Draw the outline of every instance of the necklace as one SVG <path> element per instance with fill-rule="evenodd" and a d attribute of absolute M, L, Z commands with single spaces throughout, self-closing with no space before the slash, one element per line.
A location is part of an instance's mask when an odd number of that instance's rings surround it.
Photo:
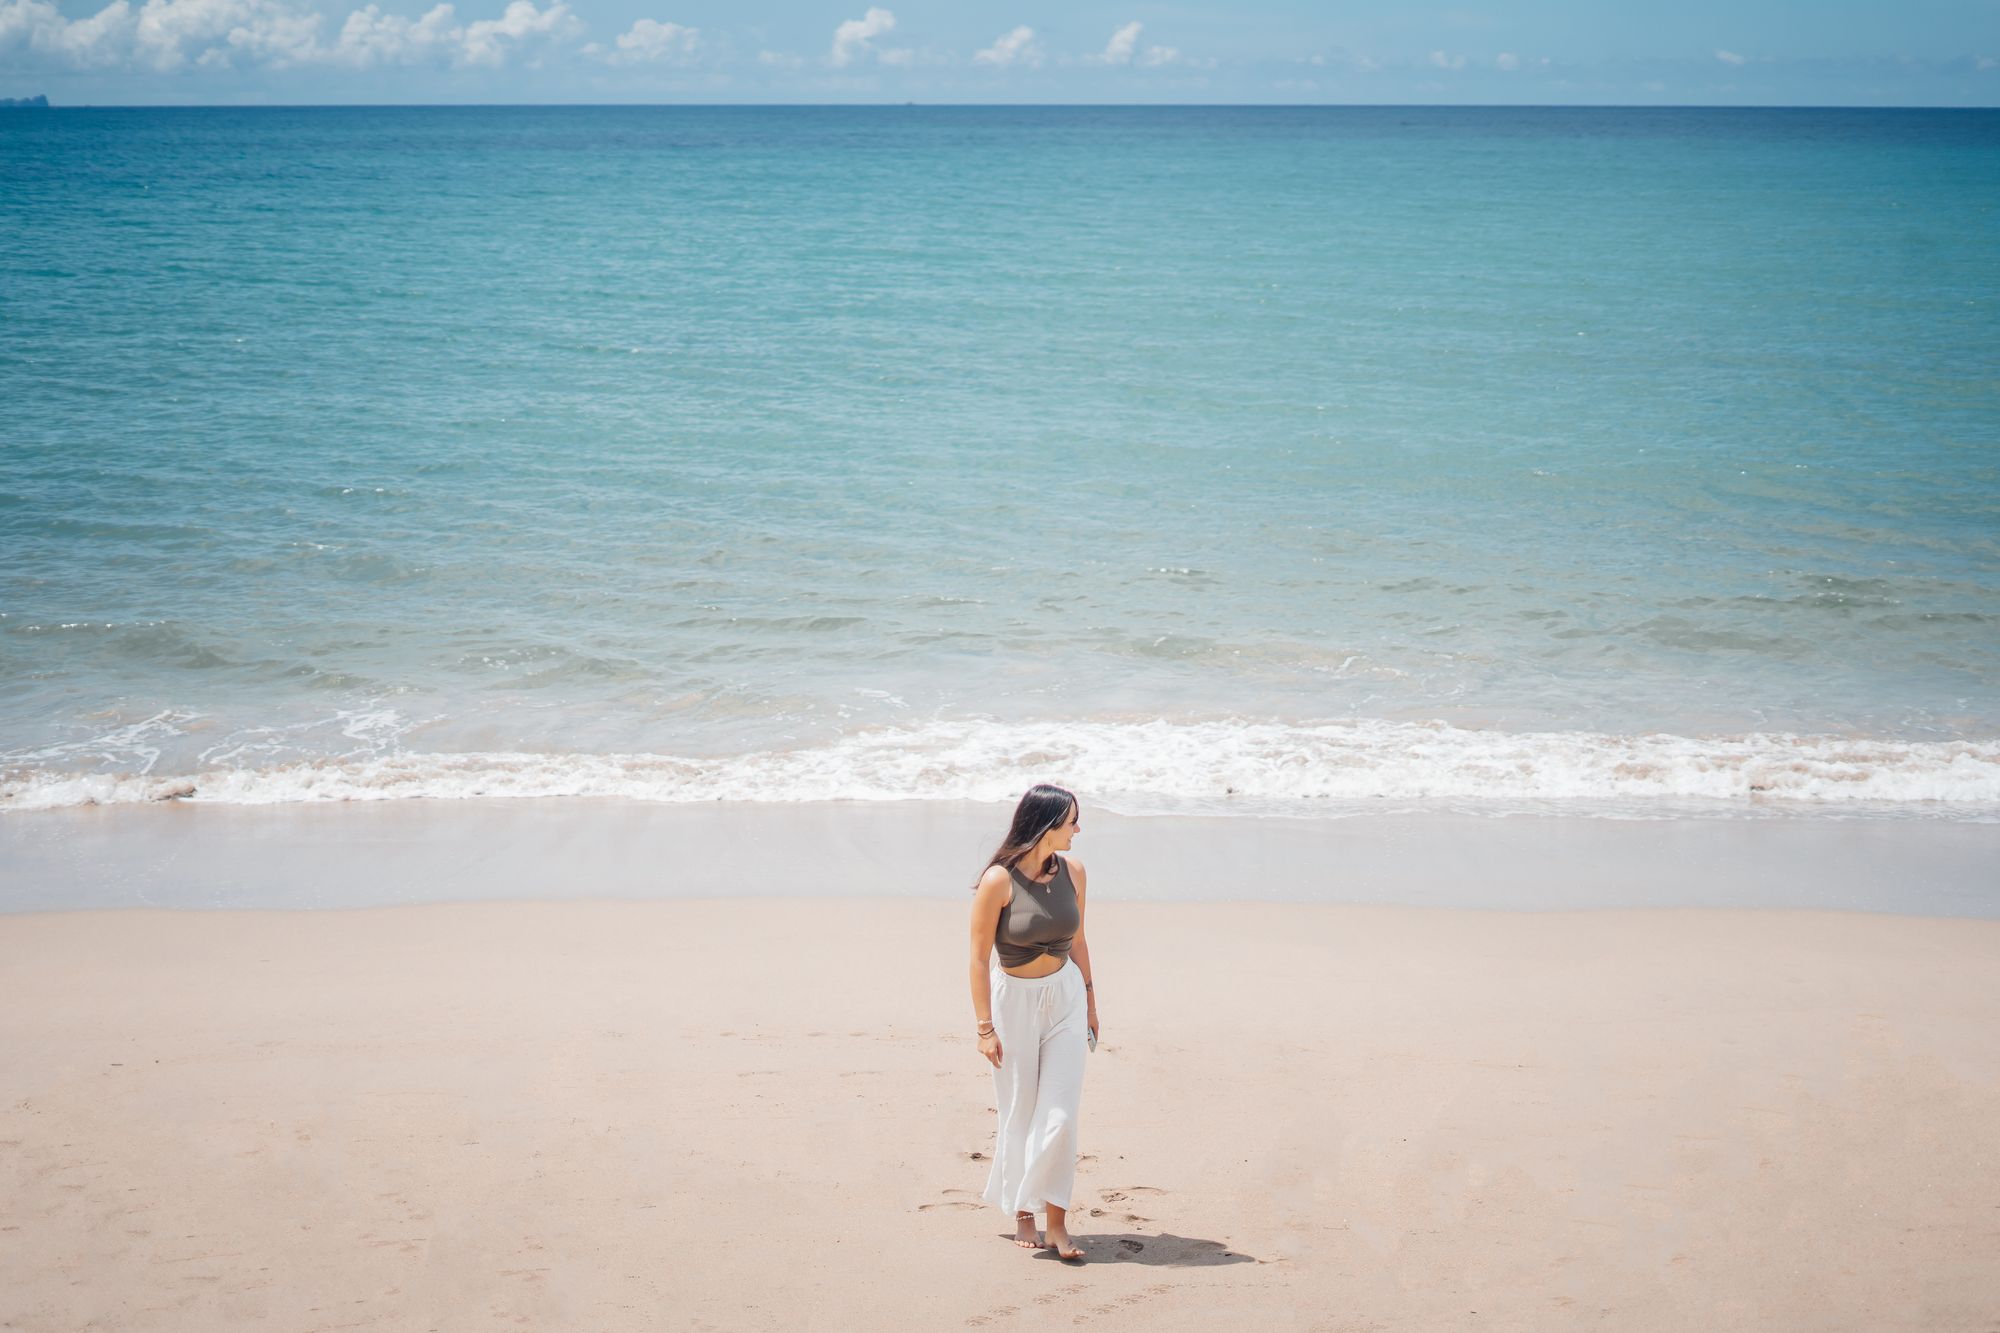
<path fill-rule="evenodd" d="M 1033 878 L 1021 873 L 1018 866 L 1012 867 L 1014 874 L 1023 882 L 1037 888 L 1049 886 L 1060 873 L 1060 867 L 1045 880 Z"/>

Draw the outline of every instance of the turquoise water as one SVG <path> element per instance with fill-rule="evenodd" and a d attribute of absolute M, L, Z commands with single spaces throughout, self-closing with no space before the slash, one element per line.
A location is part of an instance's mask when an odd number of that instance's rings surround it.
<path fill-rule="evenodd" d="M 1994 814 L 2000 791 L 2000 112 L 1315 108 L 586 108 L 83 110 L 0 117 L 0 807 L 116 800 L 600 793 L 659 799 L 1008 796 L 1032 779 L 1067 781 L 1120 808 L 1343 812 L 1377 800 L 1608 809 Z"/>

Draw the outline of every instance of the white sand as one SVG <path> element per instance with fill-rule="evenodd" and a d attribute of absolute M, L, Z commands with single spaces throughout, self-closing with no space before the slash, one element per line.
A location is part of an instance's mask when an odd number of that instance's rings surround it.
<path fill-rule="evenodd" d="M 513 903 L 313 912 L 71 912 L 0 918 L 0 1326 L 9 1329 L 827 1329 L 1004 1327 L 1365 1329 L 1990 1330 L 2000 1300 L 2000 922 L 1803 911 L 1640 910 L 1551 913 L 1120 901 L 1107 889 L 1089 921 L 1105 1036 L 1086 1076 L 1076 1230 L 1092 1261 L 1077 1268 L 1008 1245 L 1006 1219 L 976 1203 L 992 1128 L 990 1074 L 971 1041 L 962 902 L 926 899 Z"/>

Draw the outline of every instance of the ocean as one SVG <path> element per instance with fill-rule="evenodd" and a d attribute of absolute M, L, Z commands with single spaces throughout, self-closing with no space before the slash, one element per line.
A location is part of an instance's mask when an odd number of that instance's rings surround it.
<path fill-rule="evenodd" d="M 127 802 L 606 796 L 662 801 L 1005 800 L 1046 779 L 1116 812 L 1339 816 L 1375 811 L 2000 820 L 2000 111 L 885 106 L 97 109 L 0 115 L 0 810 Z"/>

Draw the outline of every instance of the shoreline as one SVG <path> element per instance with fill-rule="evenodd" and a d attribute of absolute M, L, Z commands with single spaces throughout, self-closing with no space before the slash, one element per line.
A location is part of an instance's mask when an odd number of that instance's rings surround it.
<path fill-rule="evenodd" d="M 439 902 L 805 898 L 961 898 L 1005 829 L 1009 804 L 960 801 L 663 804 L 600 798 L 247 806 L 97 807 L 0 816 L 0 914 L 157 907 L 184 909 L 345 909 Z M 1162 902 L 1286 902 L 1529 911 L 1635 908 L 1787 908 L 1984 919 L 2000 918 L 1991 865 L 2000 864 L 2000 824 L 1891 820 L 1621 820 L 1591 817 L 1386 814 L 1325 821 L 1249 816 L 1118 816 L 1086 805 L 1077 847 L 1099 900 Z"/>
<path fill-rule="evenodd" d="M 1875 733 L 1844 724 L 1801 730 L 1731 727 L 1714 718 L 1691 730 L 1602 731 L 1483 718 L 1271 718 L 1209 714 L 1137 719 L 1125 714 L 1046 721 L 940 717 L 920 724 L 881 722 L 802 737 L 743 737 L 721 752 L 672 753 L 599 747 L 573 751 L 405 750 L 399 746 L 425 723 L 389 707 L 268 726 L 176 709 L 119 725 L 93 740 L 64 739 L 49 750 L 0 752 L 0 813 L 178 802 L 259 806 L 350 801 L 586 798 L 705 804 L 1005 800 L 1051 771 L 1067 774 L 1067 786 L 1116 797 L 1121 812 L 1150 816 L 1349 817 L 1447 802 L 1473 812 L 1578 813 L 1601 817 L 1886 817 L 2000 822 L 2000 733 L 1966 719 L 1956 735 Z M 142 757 L 144 772 L 36 768 L 58 753 L 75 762 L 93 753 L 123 770 Z M 305 740 L 338 728 L 342 746 L 362 742 L 361 752 L 322 753 Z M 289 748 L 270 741 L 271 731 L 305 733 Z M 208 763 L 214 754 L 249 760 L 248 768 Z"/>
<path fill-rule="evenodd" d="M 1196 1331 L 1226 1318 L 1282 1329 L 1911 1330 L 1983 1327 L 2000 1300 L 1990 1254 L 2000 1132 L 2000 923 L 1809 911 L 1470 912 L 1306 904 L 1096 902 L 1089 923 L 1105 1036 L 1087 1066 L 1073 1229 L 1090 1260 L 1078 1269 L 1012 1248 L 1006 1219 L 978 1202 L 992 1131 L 991 1073 L 971 1043 L 961 902 L 778 900 L 460 903 L 332 912 L 101 911 L 0 916 L 0 987 L 35 1001 L 0 1010 L 0 1228 L 10 1235 L 0 1326 L 28 1330 L 523 1326 L 601 1329 L 993 1326 L 1049 1314 L 1111 1330 Z"/>

